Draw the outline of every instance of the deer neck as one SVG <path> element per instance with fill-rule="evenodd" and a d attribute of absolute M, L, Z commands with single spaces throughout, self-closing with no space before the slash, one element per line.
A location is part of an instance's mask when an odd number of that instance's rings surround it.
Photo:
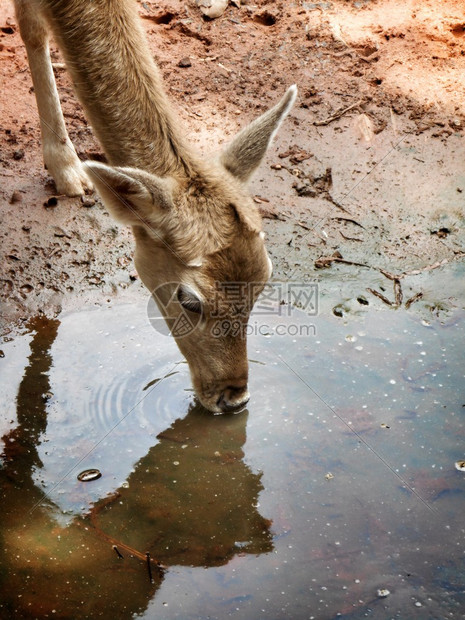
<path fill-rule="evenodd" d="M 75 0 L 45 0 L 46 13 L 56 39 L 64 55 L 79 98 L 110 163 L 114 165 L 137 167 L 162 176 L 173 174 L 190 176 L 194 163 L 193 157 L 181 136 L 169 102 L 165 94 L 160 73 L 153 60 L 134 5 L 126 0 L 94 0 L 90 2 L 82 2 Z"/>

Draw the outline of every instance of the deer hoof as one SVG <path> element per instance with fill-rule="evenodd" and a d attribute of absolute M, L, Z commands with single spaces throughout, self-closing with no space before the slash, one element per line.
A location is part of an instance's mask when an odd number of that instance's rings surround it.
<path fill-rule="evenodd" d="M 93 185 L 90 179 L 87 175 L 70 141 L 64 143 L 44 145 L 44 159 L 45 165 L 55 182 L 57 193 L 69 196 L 79 196 L 84 194 L 86 190 L 93 191 Z"/>
<path fill-rule="evenodd" d="M 93 190 L 93 184 L 82 168 L 81 164 L 77 167 L 68 167 L 62 168 L 58 174 L 53 175 L 58 194 L 62 194 L 68 196 L 80 196 L 85 194 L 86 190 L 91 191 Z"/>

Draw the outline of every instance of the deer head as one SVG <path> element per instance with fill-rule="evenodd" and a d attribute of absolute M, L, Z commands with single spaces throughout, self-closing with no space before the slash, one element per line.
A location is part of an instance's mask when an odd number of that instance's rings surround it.
<path fill-rule="evenodd" d="M 209 160 L 191 160 L 189 174 L 174 174 L 161 178 L 148 171 L 135 168 L 117 167 L 95 162 L 87 162 L 86 169 L 109 211 L 120 221 L 132 226 L 136 242 L 135 265 L 143 283 L 152 293 L 189 365 L 195 391 L 201 403 L 212 412 L 226 412 L 240 410 L 248 401 L 248 365 L 246 345 L 246 327 L 252 307 L 271 274 L 271 264 L 265 248 L 260 216 L 246 189 L 246 183 L 261 161 L 276 131 L 295 100 L 297 89 L 293 85 L 278 104 L 240 132 L 232 142 L 219 156 Z"/>

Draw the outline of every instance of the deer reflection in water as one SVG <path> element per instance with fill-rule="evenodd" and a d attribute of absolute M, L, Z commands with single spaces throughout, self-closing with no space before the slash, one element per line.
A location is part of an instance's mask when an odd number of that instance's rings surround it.
<path fill-rule="evenodd" d="M 33 333 L 29 362 L 17 394 L 17 426 L 3 437 L 3 467 L 0 471 L 0 494 L 2 498 L 0 521 L 5 551 L 1 560 L 0 578 L 3 594 L 0 610 L 17 617 L 42 617 L 56 609 L 61 617 L 91 616 L 129 618 L 145 609 L 163 581 L 164 571 L 152 569 L 152 582 L 147 576 L 146 553 L 167 567 L 175 565 L 211 567 L 225 565 L 234 555 L 268 553 L 273 549 L 271 523 L 257 511 L 258 496 L 262 488 L 261 475 L 253 472 L 244 462 L 243 446 L 246 438 L 247 413 L 213 416 L 197 406 L 192 406 L 187 414 L 158 436 L 159 441 L 135 466 L 127 481 L 114 495 L 103 498 L 93 506 L 88 515 L 76 518 L 63 528 L 56 518 L 57 509 L 34 482 L 42 466 L 37 449 L 44 436 L 47 425 L 47 400 L 50 389 L 49 377 L 53 362 L 50 351 L 57 334 L 59 322 L 41 318 L 29 324 Z M 111 475 L 109 462 L 102 475 Z M 123 560 L 114 552 L 113 545 L 117 546 Z"/>

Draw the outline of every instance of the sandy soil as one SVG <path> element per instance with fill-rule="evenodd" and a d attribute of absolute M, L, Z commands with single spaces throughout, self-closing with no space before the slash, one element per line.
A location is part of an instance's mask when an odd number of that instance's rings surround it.
<path fill-rule="evenodd" d="M 463 131 L 464 124 L 465 26 L 462 2 L 456 0 L 432 1 L 359 0 L 326 2 L 243 0 L 239 8 L 231 4 L 223 16 L 212 21 L 203 19 L 194 2 L 175 0 L 139 3 L 139 9 L 154 54 L 166 79 L 167 89 L 193 141 L 203 150 L 217 149 L 242 126 L 275 102 L 292 82 L 299 86 L 299 99 L 259 172 L 251 183 L 251 190 L 263 213 L 277 278 L 340 281 L 362 267 L 318 260 L 337 255 L 350 263 L 361 263 L 397 274 L 407 271 L 428 271 L 442 262 L 462 261 L 465 248 L 465 185 Z M 74 199 L 56 195 L 53 184 L 42 164 L 39 124 L 26 56 L 10 2 L 0 0 L 0 160 L 2 168 L 0 237 L 2 254 L 1 293 L 5 317 L 22 319 L 40 311 L 52 314 L 84 304 L 103 304 L 144 294 L 132 264 L 132 241 L 130 231 L 112 222 L 95 195 Z M 58 51 L 54 49 L 55 71 L 69 133 L 82 159 L 103 157 L 76 99 Z"/>

